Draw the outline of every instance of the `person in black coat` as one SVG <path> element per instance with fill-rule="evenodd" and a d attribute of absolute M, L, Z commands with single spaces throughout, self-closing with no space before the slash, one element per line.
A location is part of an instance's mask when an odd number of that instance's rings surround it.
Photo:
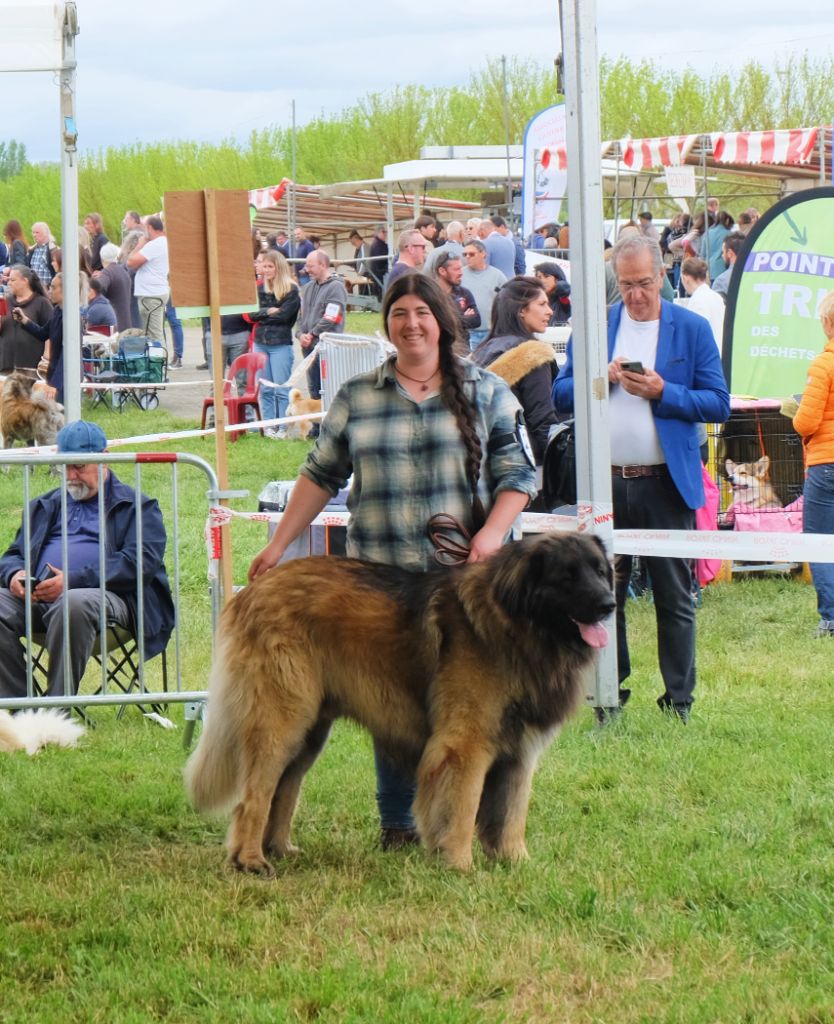
<path fill-rule="evenodd" d="M 300 292 L 292 278 L 288 262 L 275 250 L 268 250 L 259 257 L 257 264 L 262 282 L 258 290 L 260 308 L 257 312 L 245 315 L 255 326 L 253 349 L 267 356 L 267 364 L 261 375 L 261 387 L 259 402 L 262 418 L 268 420 L 286 416 L 289 390 L 282 387 L 290 376 L 293 363 L 293 344 L 292 329 L 299 315 L 301 302 Z M 266 436 L 279 437 L 279 430 L 270 426 L 263 431 Z"/>
<path fill-rule="evenodd" d="M 570 320 L 572 313 L 570 298 L 571 288 L 562 269 L 554 262 L 544 262 L 536 265 L 534 271 L 536 278 L 542 282 L 551 307 L 550 327 L 566 323 Z"/>
<path fill-rule="evenodd" d="M 58 403 L 63 404 L 64 382 L 63 359 L 63 312 L 62 308 L 63 294 L 62 274 L 58 273 L 54 276 L 50 285 L 50 296 L 53 306 L 51 315 L 48 321 L 42 325 L 31 319 L 19 308 L 16 313 L 16 318 L 22 327 L 45 345 L 42 357 L 37 369 L 45 375 L 47 384 L 55 389 L 55 398 Z"/>
<path fill-rule="evenodd" d="M 542 283 L 533 277 L 515 277 L 501 287 L 493 304 L 491 328 L 487 338 L 476 347 L 470 358 L 477 364 L 501 376 L 511 388 L 522 407 L 536 466 L 541 466 L 551 426 L 559 421 L 550 396 L 557 369 L 555 350 L 550 343 L 534 339 L 532 335 L 544 332 L 550 323 L 551 309 Z"/>

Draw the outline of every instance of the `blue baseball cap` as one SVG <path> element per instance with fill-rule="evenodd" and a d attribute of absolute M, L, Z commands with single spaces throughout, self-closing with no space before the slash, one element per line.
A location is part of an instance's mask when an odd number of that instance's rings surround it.
<path fill-rule="evenodd" d="M 62 453 L 100 453 L 106 450 L 107 444 L 106 436 L 100 427 L 94 423 L 78 420 L 65 425 L 57 434 L 57 452 Z"/>

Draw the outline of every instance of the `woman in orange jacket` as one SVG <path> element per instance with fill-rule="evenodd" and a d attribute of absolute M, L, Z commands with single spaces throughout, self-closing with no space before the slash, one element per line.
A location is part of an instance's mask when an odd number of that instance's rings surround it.
<path fill-rule="evenodd" d="M 804 489 L 803 518 L 803 533 L 834 534 L 834 289 L 823 298 L 819 308 L 820 319 L 827 341 L 822 353 L 811 362 L 805 387 L 798 410 L 793 420 L 794 428 L 803 440 L 807 470 Z M 816 593 L 820 621 L 817 632 L 817 637 L 834 637 L 834 563 L 810 563 Z"/>

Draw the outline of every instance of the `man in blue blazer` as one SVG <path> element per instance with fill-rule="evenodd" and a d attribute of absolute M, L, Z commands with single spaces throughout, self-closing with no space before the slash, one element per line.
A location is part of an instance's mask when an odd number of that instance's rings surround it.
<path fill-rule="evenodd" d="M 611 308 L 608 326 L 608 368 L 614 526 L 621 529 L 695 529 L 695 510 L 705 503 L 697 424 L 724 422 L 730 415 L 729 395 L 718 352 L 708 321 L 660 298 L 664 270 L 660 248 L 651 239 L 635 235 L 624 238 L 613 248 L 612 263 L 623 301 Z M 653 591 L 657 623 L 659 664 L 666 691 L 657 700 L 661 709 L 674 712 L 684 723 L 688 720 L 695 684 L 695 613 L 692 597 L 690 560 L 683 558 L 648 558 L 647 563 Z M 625 623 L 625 606 L 632 558 L 617 555 L 617 649 L 621 707 L 631 695 L 622 685 L 631 673 Z M 568 412 L 573 408 L 573 363 L 570 345 L 567 360 L 553 386 L 553 401 L 559 411 Z"/>

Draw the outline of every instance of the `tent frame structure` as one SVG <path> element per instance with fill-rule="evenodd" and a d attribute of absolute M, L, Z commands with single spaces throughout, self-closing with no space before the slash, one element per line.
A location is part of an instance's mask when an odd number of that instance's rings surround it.
<path fill-rule="evenodd" d="M 79 31 L 76 3 L 71 0 L 26 0 L 25 5 L 18 0 L 0 0 L 0 21 L 3 26 L 3 36 L 0 40 L 0 72 L 50 72 L 57 74 L 60 97 L 61 185 L 63 275 L 65 283 L 63 305 L 64 401 L 66 420 L 80 418 L 81 391 L 80 299 L 79 278 L 77 133 L 76 121 L 76 73 L 75 38 Z M 66 287 L 66 281 L 76 282 L 76 287 Z"/>

